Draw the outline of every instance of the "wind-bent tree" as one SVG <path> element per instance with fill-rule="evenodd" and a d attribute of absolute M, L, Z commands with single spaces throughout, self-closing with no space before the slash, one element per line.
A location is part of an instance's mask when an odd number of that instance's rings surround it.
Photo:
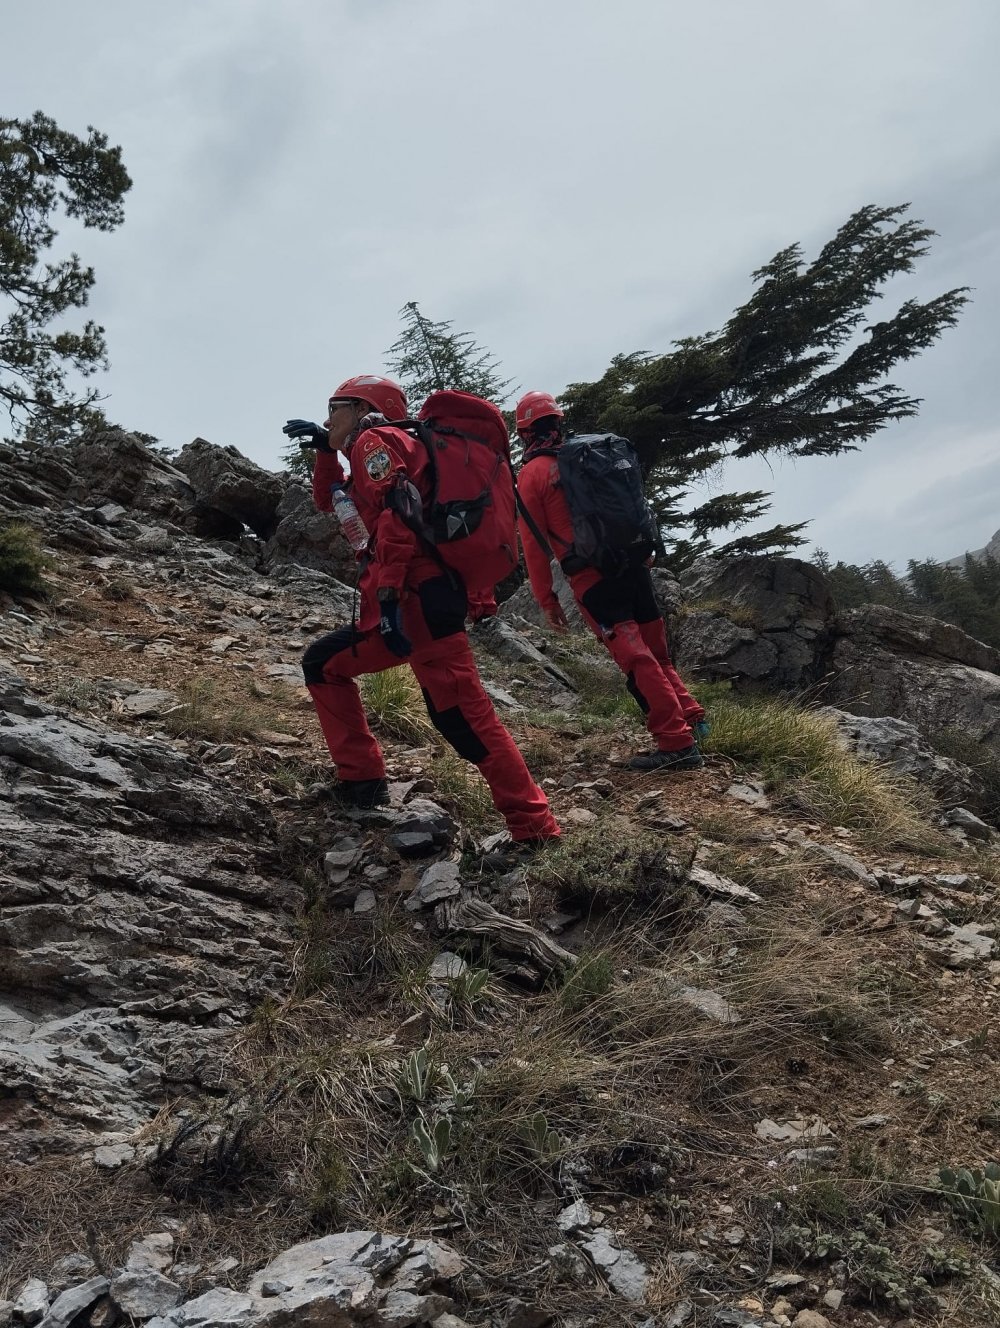
<path fill-rule="evenodd" d="M 512 380 L 502 378 L 498 362 L 490 353 L 477 345 L 471 333 L 454 333 L 451 321 L 433 322 L 421 313 L 417 302 L 411 300 L 399 311 L 404 325 L 403 332 L 385 354 L 390 371 L 403 385 L 414 413 L 433 390 L 456 389 L 474 393 L 499 405 L 510 395 Z"/>
<path fill-rule="evenodd" d="M 805 263 L 799 244 L 790 245 L 752 275 L 757 290 L 719 331 L 683 339 L 665 356 L 637 352 L 617 356 L 599 381 L 569 385 L 562 396 L 570 427 L 579 431 L 612 431 L 628 436 L 637 447 L 660 521 L 679 567 L 710 548 L 713 532 L 742 527 L 768 511 L 770 494 L 762 491 L 724 493 L 683 514 L 678 507 L 694 481 L 730 459 L 781 454 L 799 457 L 834 455 L 855 449 L 889 423 L 915 415 L 921 402 L 885 380 L 894 366 L 917 355 L 955 322 L 968 297 L 964 286 L 923 303 L 908 298 L 887 321 L 864 323 L 889 279 L 912 271 L 935 233 L 917 220 L 903 218 L 909 205 L 880 208 L 868 205 L 851 216 L 811 263 Z M 789 548 L 802 543 L 802 524 L 774 528 L 728 542 L 719 552 L 758 552 Z"/>
<path fill-rule="evenodd" d="M 63 315 L 87 305 L 95 273 L 74 254 L 54 261 L 46 257 L 58 234 L 53 221 L 60 212 L 88 227 L 110 232 L 123 221 L 123 197 L 131 185 L 118 147 L 109 147 L 107 137 L 89 126 L 86 140 L 59 128 L 52 119 L 37 111 L 29 120 L 0 118 L 0 296 L 6 307 L 0 325 L 0 402 L 9 416 L 13 437 L 55 437 L 96 417 L 97 389 L 73 390 L 71 374 L 86 378 L 107 365 L 104 329 L 89 319 L 78 332 L 63 326 Z"/>

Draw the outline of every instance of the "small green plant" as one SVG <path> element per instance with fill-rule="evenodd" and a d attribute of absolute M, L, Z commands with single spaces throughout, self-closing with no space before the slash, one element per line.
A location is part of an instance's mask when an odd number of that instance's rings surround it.
<path fill-rule="evenodd" d="M 561 755 L 558 747 L 550 733 L 540 729 L 534 729 L 518 740 L 518 745 L 525 762 L 535 778 L 540 778 L 554 770 L 561 762 Z"/>
<path fill-rule="evenodd" d="M 489 970 L 483 969 L 468 968 L 456 978 L 450 980 L 449 985 L 452 997 L 457 1004 L 472 1010 L 484 999 L 491 976 Z"/>
<path fill-rule="evenodd" d="M 597 718 L 626 718 L 640 723 L 641 715 L 637 703 L 628 691 L 624 677 L 610 659 L 586 659 L 576 656 L 560 654 L 557 658 L 560 666 L 573 682 L 579 697 L 581 711 Z"/>
<path fill-rule="evenodd" d="M 29 525 L 19 522 L 11 522 L 0 526 L 0 590 L 12 595 L 46 595 L 47 587 L 41 573 L 52 564 L 42 551 L 39 534 Z"/>
<path fill-rule="evenodd" d="M 341 1150 L 333 1145 L 328 1144 L 320 1149 L 313 1176 L 312 1192 L 310 1196 L 310 1207 L 313 1224 L 320 1228 L 335 1227 L 343 1217 L 344 1196 L 350 1180 L 350 1169 Z"/>
<path fill-rule="evenodd" d="M 437 1172 L 451 1151 L 452 1137 L 451 1123 L 447 1116 L 440 1116 L 430 1128 L 423 1116 L 417 1116 L 411 1127 L 410 1134 L 420 1150 L 428 1170 L 432 1173 Z"/>
<path fill-rule="evenodd" d="M 991 1162 L 982 1169 L 956 1168 L 942 1168 L 939 1172 L 939 1180 L 943 1195 L 955 1210 L 971 1225 L 996 1238 L 1000 1238 L 1000 1165 Z"/>
<path fill-rule="evenodd" d="M 788 1252 L 812 1261 L 841 1260 L 846 1264 L 851 1282 L 873 1299 L 886 1301 L 905 1314 L 927 1300 L 929 1288 L 927 1277 L 904 1268 L 891 1248 L 883 1242 L 884 1224 L 872 1217 L 868 1222 L 869 1229 L 859 1228 L 838 1232 L 811 1227 L 791 1225 L 776 1232 L 776 1245 Z"/>
<path fill-rule="evenodd" d="M 559 1000 L 563 1009 L 570 1013 L 576 1013 L 610 990 L 614 978 L 613 965 L 610 956 L 600 953 L 583 953 L 573 968 L 569 969 L 559 992 Z"/>
<path fill-rule="evenodd" d="M 423 745 L 433 737 L 435 732 L 429 718 L 419 686 L 409 666 L 403 665 L 379 673 L 366 675 L 361 682 L 361 693 L 373 727 L 379 732 L 413 745 Z"/>
<path fill-rule="evenodd" d="M 459 1091 L 458 1087 L 447 1069 L 435 1061 L 428 1053 L 426 1047 L 420 1047 L 411 1052 L 401 1067 L 397 1081 L 397 1086 L 401 1094 L 418 1103 L 427 1102 L 436 1090 L 440 1089 L 454 1097 Z"/>
<path fill-rule="evenodd" d="M 539 1161 L 548 1162 L 557 1159 L 563 1150 L 563 1141 L 560 1135 L 550 1127 L 544 1112 L 538 1111 L 521 1124 L 518 1130 L 518 1136 L 531 1152 Z"/>

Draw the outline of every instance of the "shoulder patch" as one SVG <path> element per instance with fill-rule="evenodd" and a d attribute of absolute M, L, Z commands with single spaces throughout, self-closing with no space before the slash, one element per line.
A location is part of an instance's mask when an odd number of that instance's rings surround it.
<path fill-rule="evenodd" d="M 392 461 L 389 453 L 385 446 L 381 446 L 363 457 L 364 466 L 368 475 L 374 482 L 378 482 L 387 477 L 392 469 Z"/>

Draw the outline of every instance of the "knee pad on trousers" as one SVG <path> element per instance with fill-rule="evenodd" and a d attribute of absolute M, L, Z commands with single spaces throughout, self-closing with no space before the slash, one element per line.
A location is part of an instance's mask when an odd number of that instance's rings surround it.
<path fill-rule="evenodd" d="M 452 747 L 458 755 L 476 765 L 480 764 L 490 753 L 476 734 L 458 706 L 453 706 L 441 711 L 436 709 L 427 690 L 423 688 L 423 694 L 429 716 L 434 726 Z"/>
<path fill-rule="evenodd" d="M 302 657 L 301 664 L 306 685 L 319 685 L 325 683 L 324 668 L 329 659 L 352 645 L 356 638 L 354 628 L 344 627 L 326 635 L 309 644 Z"/>

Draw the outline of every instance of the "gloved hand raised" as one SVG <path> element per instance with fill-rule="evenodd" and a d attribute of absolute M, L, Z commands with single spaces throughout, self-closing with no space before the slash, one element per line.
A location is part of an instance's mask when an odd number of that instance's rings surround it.
<path fill-rule="evenodd" d="M 282 430 L 285 435 L 297 441 L 300 447 L 310 448 L 322 451 L 330 451 L 327 431 L 315 422 L 302 419 L 289 419 Z"/>
<path fill-rule="evenodd" d="M 412 649 L 412 644 L 402 630 L 401 623 L 400 603 L 398 599 L 381 601 L 380 632 L 384 643 L 391 653 L 401 659 L 410 656 Z"/>

